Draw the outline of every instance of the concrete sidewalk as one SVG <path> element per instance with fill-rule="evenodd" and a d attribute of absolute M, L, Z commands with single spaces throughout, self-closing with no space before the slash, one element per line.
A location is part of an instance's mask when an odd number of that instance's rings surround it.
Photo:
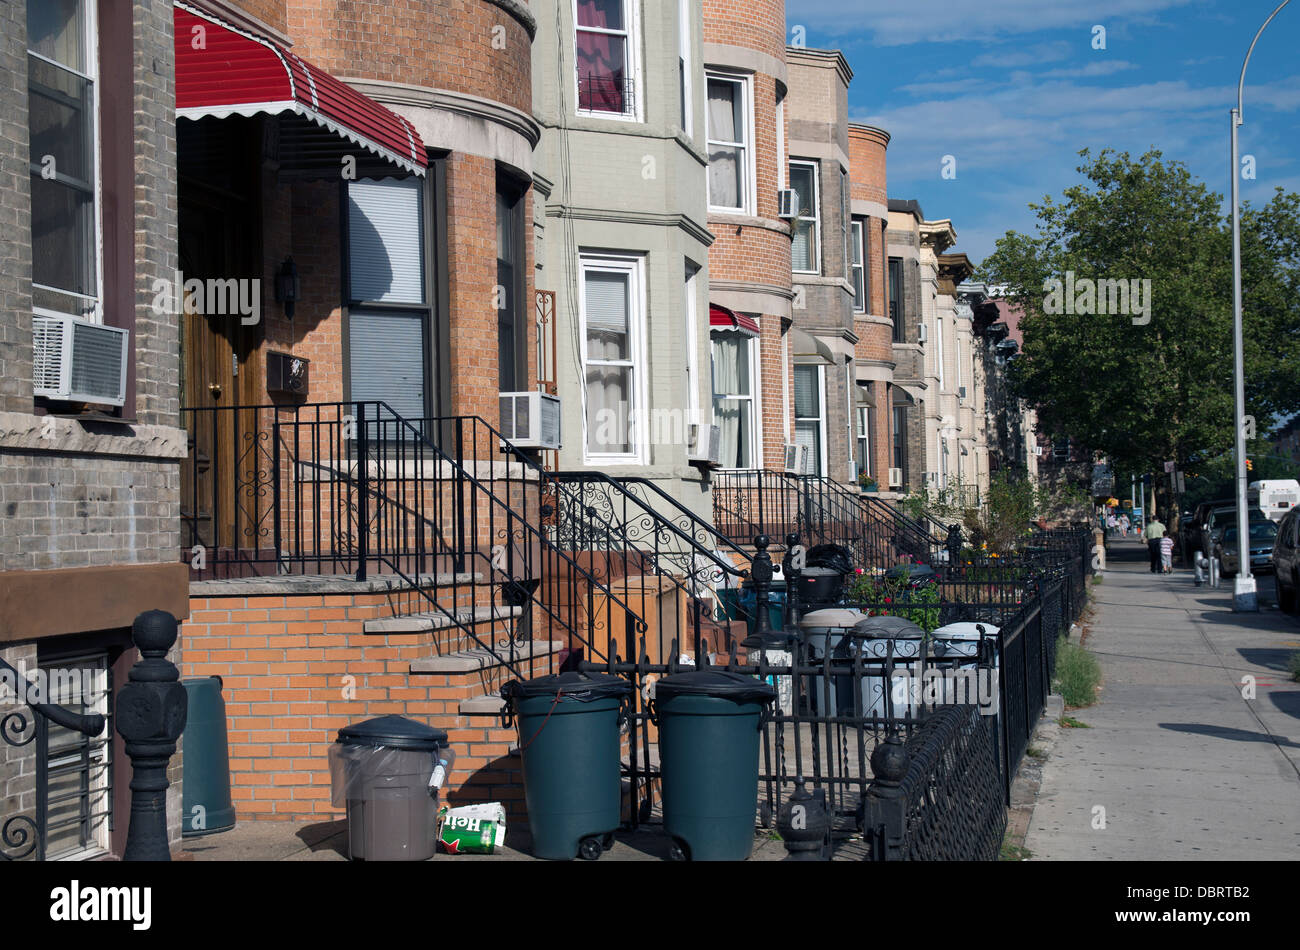
<path fill-rule="evenodd" d="M 1133 540 L 1112 540 L 1105 579 L 1091 590 L 1096 609 L 1086 646 L 1098 657 L 1104 678 L 1098 704 L 1069 714 L 1092 728 L 1064 729 L 1044 767 L 1040 795 L 1029 824 L 1026 846 L 1036 859 L 1294 859 L 1300 857 L 1300 685 L 1286 678 L 1286 657 L 1300 649 L 1300 624 L 1271 606 L 1252 616 L 1231 613 L 1231 583 L 1214 590 L 1194 586 L 1190 571 L 1154 576 L 1148 570 L 1145 546 Z M 1261 601 L 1273 604 L 1271 579 L 1261 578 Z M 1243 698 L 1243 677 L 1255 677 L 1255 697 Z"/>

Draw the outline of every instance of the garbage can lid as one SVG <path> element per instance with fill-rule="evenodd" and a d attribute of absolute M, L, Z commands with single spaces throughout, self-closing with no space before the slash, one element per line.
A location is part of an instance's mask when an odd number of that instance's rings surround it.
<path fill-rule="evenodd" d="M 799 625 L 803 629 L 822 628 L 851 628 L 864 619 L 866 615 L 860 609 L 846 608 L 824 608 L 806 613 L 800 618 Z"/>
<path fill-rule="evenodd" d="M 655 695 L 657 702 L 679 696 L 705 696 L 728 699 L 738 702 L 772 702 L 777 696 L 775 687 L 751 675 L 725 670 L 706 669 L 679 673 L 660 679 L 655 686 Z"/>
<path fill-rule="evenodd" d="M 346 745 L 384 747 L 426 751 L 449 747 L 447 731 L 432 727 L 424 723 L 396 715 L 386 715 L 346 726 L 338 731 L 338 742 Z"/>
<path fill-rule="evenodd" d="M 961 640 L 980 640 L 979 627 L 983 629 L 988 636 L 997 636 L 1000 627 L 987 623 L 979 623 L 971 621 L 961 621 L 948 624 L 935 629 L 932 633 L 932 637 L 938 639 Z"/>
<path fill-rule="evenodd" d="M 840 570 L 832 567 L 816 566 L 810 566 L 804 568 L 800 574 L 801 579 L 828 577 L 842 577 L 851 571 L 851 567 L 846 570 Z"/>
<path fill-rule="evenodd" d="M 620 698 L 630 694 L 634 688 L 628 679 L 608 674 L 570 671 L 563 673 L 538 677 L 528 680 L 513 680 L 506 683 L 501 690 L 502 697 L 509 701 L 513 698 L 523 698 L 560 695 L 574 701 L 589 702 L 605 698 Z"/>
<path fill-rule="evenodd" d="M 852 627 L 851 637 L 866 639 L 922 639 L 925 635 L 923 629 L 910 620 L 894 616 L 871 616 L 861 620 Z"/>
<path fill-rule="evenodd" d="M 921 564 L 901 564 L 887 570 L 884 575 L 890 579 L 897 579 L 906 575 L 910 582 L 927 579 L 934 576 L 935 572 L 931 567 Z"/>

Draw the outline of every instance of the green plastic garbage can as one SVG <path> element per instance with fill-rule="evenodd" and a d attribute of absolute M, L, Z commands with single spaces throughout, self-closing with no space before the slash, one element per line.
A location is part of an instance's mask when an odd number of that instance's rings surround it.
<path fill-rule="evenodd" d="M 736 861 L 748 859 L 754 843 L 758 792 L 759 734 L 763 709 L 777 698 L 776 688 L 752 676 L 732 671 L 707 669 L 670 675 L 657 682 L 651 709 L 659 730 L 664 826 L 672 840 L 671 857 L 680 860 Z"/>
<path fill-rule="evenodd" d="M 347 807 L 349 857 L 354 860 L 383 861 L 424 861 L 436 854 L 436 828 L 439 793 L 454 757 L 445 731 L 405 717 L 388 715 L 348 725 L 338 731 L 337 741 L 330 746 L 331 802 L 336 807 Z"/>
<path fill-rule="evenodd" d="M 228 830 L 234 826 L 237 820 L 231 796 L 226 709 L 222 694 L 223 680 L 218 676 L 186 678 L 182 681 L 187 693 L 189 711 L 182 738 L 183 776 L 182 837 L 196 837 Z"/>
<path fill-rule="evenodd" d="M 527 810 L 535 857 L 554 860 L 570 860 L 577 856 L 593 861 L 613 844 L 613 833 L 621 823 L 621 778 L 620 723 L 623 707 L 633 688 L 629 681 L 613 675 L 568 672 L 508 683 L 502 687 L 507 719 L 517 721 Z"/>

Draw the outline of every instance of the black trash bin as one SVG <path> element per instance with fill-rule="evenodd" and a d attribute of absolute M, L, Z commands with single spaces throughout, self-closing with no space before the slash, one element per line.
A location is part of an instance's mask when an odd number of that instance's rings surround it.
<path fill-rule="evenodd" d="M 446 732 L 404 717 L 388 715 L 343 727 L 330 750 L 332 804 L 347 808 L 349 857 L 356 860 L 422 861 L 436 854 L 436 828 L 439 790 L 454 758 Z"/>
<path fill-rule="evenodd" d="M 621 822 L 621 779 L 620 722 L 623 706 L 634 687 L 627 679 L 607 674 L 570 672 L 524 680 L 512 680 L 500 690 L 507 704 L 507 716 L 517 719 L 527 808 L 534 856 L 546 859 L 570 860 L 579 855 L 593 861 L 613 843 L 613 833 Z"/>

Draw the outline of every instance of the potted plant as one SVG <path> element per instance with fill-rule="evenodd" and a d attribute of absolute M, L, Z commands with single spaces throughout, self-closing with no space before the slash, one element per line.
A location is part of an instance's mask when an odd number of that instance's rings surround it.
<path fill-rule="evenodd" d="M 861 492 L 868 493 L 877 491 L 877 483 L 875 479 L 865 472 L 859 474 L 857 479 Z"/>

